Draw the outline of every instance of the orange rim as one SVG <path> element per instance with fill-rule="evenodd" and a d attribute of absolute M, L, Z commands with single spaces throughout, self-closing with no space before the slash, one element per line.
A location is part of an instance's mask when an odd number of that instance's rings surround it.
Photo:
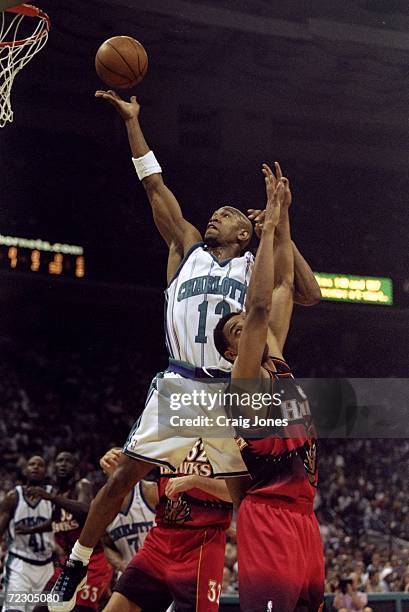
<path fill-rule="evenodd" d="M 44 27 L 37 35 L 18 40 L 0 42 L 0 48 L 7 47 L 21 46 L 26 44 L 30 44 L 34 43 L 43 37 L 47 35 L 50 29 L 50 18 L 46 13 L 37 7 L 27 4 L 23 4 L 6 9 L 5 12 L 19 14 L 30 17 L 36 17 L 44 22 Z"/>

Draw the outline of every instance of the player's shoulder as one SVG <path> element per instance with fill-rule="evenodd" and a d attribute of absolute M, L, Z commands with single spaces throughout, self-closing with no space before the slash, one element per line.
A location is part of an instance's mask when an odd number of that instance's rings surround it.
<path fill-rule="evenodd" d="M 174 273 L 168 279 L 168 289 L 172 284 L 178 277 L 182 269 L 190 257 L 195 253 L 196 257 L 200 252 L 205 252 L 204 246 L 205 246 L 203 242 L 197 242 L 189 247 L 184 253 L 182 258 Z"/>
<path fill-rule="evenodd" d="M 11 510 L 14 508 L 16 508 L 19 500 L 19 493 L 16 487 L 14 487 L 8 491 L 5 495 L 2 503 L 2 507 L 3 511 Z"/>

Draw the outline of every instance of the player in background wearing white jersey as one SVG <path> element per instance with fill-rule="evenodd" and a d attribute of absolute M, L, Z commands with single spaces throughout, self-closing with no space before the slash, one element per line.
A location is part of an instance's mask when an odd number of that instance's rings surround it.
<path fill-rule="evenodd" d="M 156 226 L 169 247 L 172 257 L 168 267 L 168 281 L 166 319 L 166 340 L 171 360 L 165 377 L 177 377 L 181 379 L 222 377 L 220 369 L 230 367 L 226 362 L 220 365 L 220 356 L 213 343 L 213 331 L 219 319 L 229 312 L 242 310 L 254 260 L 250 252 L 242 254 L 251 240 L 252 224 L 244 214 L 230 206 L 223 206 L 213 213 L 207 226 L 203 244 L 200 232 L 184 218 L 179 203 L 163 181 L 159 164 L 146 142 L 139 123 L 140 107 L 135 97 L 126 103 L 114 92 L 97 91 L 96 95 L 112 104 L 125 122 L 135 168 L 148 196 Z M 175 470 L 189 451 L 194 440 L 170 435 L 158 436 L 159 396 L 155 378 L 148 395 L 148 401 L 142 416 L 127 441 L 117 469 L 93 501 L 87 520 L 70 556 L 70 560 L 53 591 L 60 596 L 60 606 L 50 606 L 51 610 L 68 611 L 72 609 L 76 591 L 85 583 L 86 569 L 93 548 L 105 532 L 107 526 L 119 512 L 125 496 L 151 469 L 152 462 Z M 207 456 L 215 474 L 222 477 L 244 474 L 245 466 L 232 438 L 207 439 L 202 436 Z M 298 271 L 296 282 L 302 279 L 301 288 L 304 294 L 297 297 L 298 301 L 309 305 L 318 301 L 320 293 L 313 272 L 297 251 L 294 257 Z"/>
<path fill-rule="evenodd" d="M 34 456 L 29 459 L 24 471 L 26 485 L 19 485 L 7 493 L 0 509 L 0 537 L 7 531 L 8 551 L 5 566 L 4 576 L 5 596 L 2 612 L 26 611 L 26 606 L 23 602 L 24 595 L 35 594 L 39 595 L 55 571 L 52 556 L 54 545 L 54 538 L 50 527 L 48 532 L 29 535 L 22 533 L 24 527 L 30 527 L 51 521 L 52 509 L 51 502 L 43 499 L 39 496 L 28 492 L 28 486 L 43 485 L 47 491 L 51 491 L 51 486 L 44 483 L 46 472 L 46 464 L 43 458 L 39 456 Z"/>
<path fill-rule="evenodd" d="M 157 482 L 141 480 L 127 495 L 118 514 L 108 526 L 106 535 L 103 539 L 104 548 L 106 557 L 115 570 L 122 573 L 137 551 L 141 548 L 150 529 L 155 523 L 155 517 L 156 507 L 159 501 Z M 118 461 L 122 453 L 122 448 L 111 448 L 100 460 L 100 465 L 107 477 L 114 472 Z"/>

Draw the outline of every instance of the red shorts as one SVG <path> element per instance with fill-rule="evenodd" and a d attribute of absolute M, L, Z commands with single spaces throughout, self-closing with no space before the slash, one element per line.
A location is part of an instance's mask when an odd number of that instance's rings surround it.
<path fill-rule="evenodd" d="M 173 600 L 176 604 L 176 609 L 181 612 L 214 612 L 218 610 L 223 574 L 225 542 L 226 538 L 224 529 L 212 527 L 196 529 L 182 528 L 165 528 L 158 526 L 152 528 L 146 538 L 143 546 L 134 557 L 116 584 L 115 590 L 140 607 L 143 612 L 165 612 Z"/>
<path fill-rule="evenodd" d="M 237 533 L 240 609 L 247 612 L 257 612 L 271 610 L 275 612 L 319 611 L 324 602 L 324 566 L 323 547 L 315 514 L 309 509 L 299 508 L 290 510 L 288 504 L 280 506 L 252 501 L 249 495 L 243 501 L 238 512 Z"/>
<path fill-rule="evenodd" d="M 99 602 L 107 591 L 111 582 L 113 573 L 113 569 L 106 559 L 104 551 L 100 550 L 92 555 L 88 566 L 86 586 L 77 594 L 76 605 L 86 607 L 95 610 L 99 610 Z M 57 567 L 52 578 L 46 587 L 46 591 L 50 591 L 62 571 L 62 567 Z"/>

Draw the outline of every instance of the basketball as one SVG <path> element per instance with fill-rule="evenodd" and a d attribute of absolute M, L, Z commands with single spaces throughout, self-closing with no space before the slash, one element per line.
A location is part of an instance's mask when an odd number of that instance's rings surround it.
<path fill-rule="evenodd" d="M 142 44 L 132 37 L 126 36 L 116 36 L 106 40 L 99 48 L 96 54 L 95 61 L 96 72 L 102 81 L 109 87 L 123 89 L 131 88 L 141 82 L 146 73 L 148 65 L 148 59 L 147 54 Z"/>

